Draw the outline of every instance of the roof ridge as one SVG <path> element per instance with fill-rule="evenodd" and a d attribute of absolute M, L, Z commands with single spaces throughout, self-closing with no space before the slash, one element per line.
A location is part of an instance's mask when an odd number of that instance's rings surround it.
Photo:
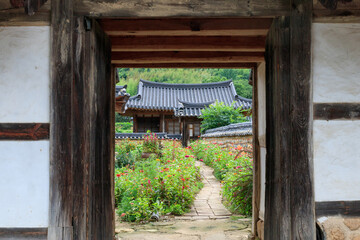
<path fill-rule="evenodd" d="M 176 83 L 163 83 L 150 81 L 142 79 L 140 79 L 140 82 L 147 85 L 163 86 L 172 87 L 199 87 L 214 86 L 225 85 L 223 86 L 229 85 L 233 82 L 232 79 L 224 81 L 219 82 L 203 83 L 193 83 L 189 84 L 181 83 L 180 84 Z"/>

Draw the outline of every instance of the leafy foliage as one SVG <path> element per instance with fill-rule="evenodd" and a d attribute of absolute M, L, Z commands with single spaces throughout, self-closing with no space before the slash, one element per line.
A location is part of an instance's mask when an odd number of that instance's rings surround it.
<path fill-rule="evenodd" d="M 127 92 L 132 96 L 137 95 L 137 87 L 140 79 L 143 79 L 156 82 L 173 83 L 207 83 L 223 81 L 232 79 L 238 95 L 247 98 L 252 98 L 252 87 L 248 83 L 250 73 L 250 69 L 178 69 L 164 68 L 160 69 L 148 68 L 118 68 L 118 73 L 120 82 L 117 84 L 122 85 L 127 85 Z"/>
<path fill-rule="evenodd" d="M 206 130 L 219 127 L 228 125 L 234 123 L 246 122 L 247 120 L 245 116 L 243 114 L 243 110 L 239 109 L 235 109 L 233 104 L 230 106 L 225 105 L 223 102 L 217 102 L 202 110 L 202 115 L 198 117 L 202 119 L 203 119 L 201 125 L 201 132 L 205 132 Z"/>
<path fill-rule="evenodd" d="M 176 215 L 183 214 L 188 208 L 192 202 L 196 194 L 203 186 L 200 175 L 199 168 L 195 166 L 195 157 L 190 155 L 190 151 L 181 147 L 179 142 L 171 141 L 163 142 L 162 155 L 160 159 L 150 158 L 144 161 L 140 157 L 135 160 L 133 165 L 115 169 L 115 202 L 118 209 L 117 213 L 124 221 L 141 221 L 150 219 L 152 213 L 156 213 L 160 215 L 171 213 Z M 126 147 L 132 143 L 128 143 L 122 144 L 122 148 L 129 150 L 129 154 L 139 149 L 137 145 L 134 150 L 133 146 Z"/>
<path fill-rule="evenodd" d="M 222 181 L 222 187 L 223 195 L 231 210 L 238 213 L 246 215 L 251 215 L 252 211 L 252 191 L 253 187 L 252 182 L 253 177 L 252 172 L 252 159 L 243 151 L 241 145 L 232 147 L 231 149 L 227 148 L 222 148 L 221 145 L 214 142 L 209 143 L 209 142 L 198 140 L 190 145 L 189 147 L 197 158 L 198 159 L 214 169 L 214 173 L 215 177 Z"/>

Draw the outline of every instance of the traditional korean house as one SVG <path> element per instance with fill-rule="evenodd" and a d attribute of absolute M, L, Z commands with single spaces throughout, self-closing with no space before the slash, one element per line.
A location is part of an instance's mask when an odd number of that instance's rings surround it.
<path fill-rule="evenodd" d="M 254 70 L 252 112 L 254 166 L 253 173 L 253 237 L 268 240 L 301 240 L 326 239 L 360 239 L 360 150 L 359 146 L 360 126 L 360 0 L 236 0 L 200 0 L 184 1 L 164 0 L 160 1 L 144 0 L 111 1 L 105 0 L 25 0 L 0 0 L 0 239 L 114 240 L 114 166 L 115 68 L 250 68 Z M 199 99 L 177 97 L 173 106 L 185 115 L 216 99 Z M 151 114 L 158 114 L 158 129 L 166 129 L 166 112 L 176 117 L 175 109 L 156 109 Z M 129 102 L 144 101 L 154 105 L 165 97 L 143 94 Z M 169 122 L 168 128 L 175 132 L 177 128 Z M 144 111 L 151 106 L 144 104 Z"/>
<path fill-rule="evenodd" d="M 146 133 L 148 130 L 152 132 L 164 132 L 170 134 L 183 134 L 184 140 L 197 138 L 200 134 L 200 129 L 201 119 L 197 118 L 201 115 L 201 110 L 209 106 L 217 101 L 229 105 L 233 104 L 234 108 L 238 108 L 247 109 L 251 108 L 252 100 L 241 97 L 237 94 L 232 80 L 212 83 L 192 84 L 178 84 L 151 82 L 144 80 L 140 80 L 137 95 L 130 97 L 125 107 L 126 109 L 124 115 L 132 116 L 134 123 L 134 133 Z"/>

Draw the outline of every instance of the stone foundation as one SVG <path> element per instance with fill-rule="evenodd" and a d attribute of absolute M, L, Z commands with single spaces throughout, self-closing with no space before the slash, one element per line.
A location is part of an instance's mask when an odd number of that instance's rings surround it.
<path fill-rule="evenodd" d="M 318 224 L 320 225 L 324 232 L 325 238 L 327 240 L 360 240 L 360 217 L 342 217 L 339 216 L 335 217 L 323 217 L 319 219 L 318 220 Z"/>

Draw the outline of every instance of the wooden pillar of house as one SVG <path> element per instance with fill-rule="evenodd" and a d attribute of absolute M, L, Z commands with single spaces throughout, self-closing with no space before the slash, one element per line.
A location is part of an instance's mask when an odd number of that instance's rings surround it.
<path fill-rule="evenodd" d="M 188 136 L 187 125 L 185 117 L 184 119 L 183 117 L 181 121 L 182 123 L 182 145 L 185 147 L 187 147 L 187 142 Z"/>
<path fill-rule="evenodd" d="M 138 125 L 137 116 L 135 113 L 133 116 L 133 132 L 136 133 L 138 132 Z"/>
<path fill-rule="evenodd" d="M 51 33 L 50 37 L 51 45 L 51 60 L 50 75 L 51 79 L 50 144 L 50 191 L 49 216 L 48 239 L 66 240 L 73 239 L 73 193 L 72 183 L 73 181 L 72 146 L 71 142 L 72 138 L 72 113 L 72 102 L 71 95 L 73 79 L 73 43 L 72 39 L 73 27 L 73 1 L 69 0 L 51 0 Z"/>
<path fill-rule="evenodd" d="M 298 239 L 308 240 L 315 239 L 315 212 L 313 179 L 312 144 L 312 106 L 311 53 L 311 35 L 312 1 L 306 0 L 292 0 L 290 16 L 275 19 L 268 35 L 266 46 L 266 106 L 267 110 L 266 135 L 267 154 L 266 165 L 265 223 L 265 240 L 277 239 L 281 240 Z"/>

